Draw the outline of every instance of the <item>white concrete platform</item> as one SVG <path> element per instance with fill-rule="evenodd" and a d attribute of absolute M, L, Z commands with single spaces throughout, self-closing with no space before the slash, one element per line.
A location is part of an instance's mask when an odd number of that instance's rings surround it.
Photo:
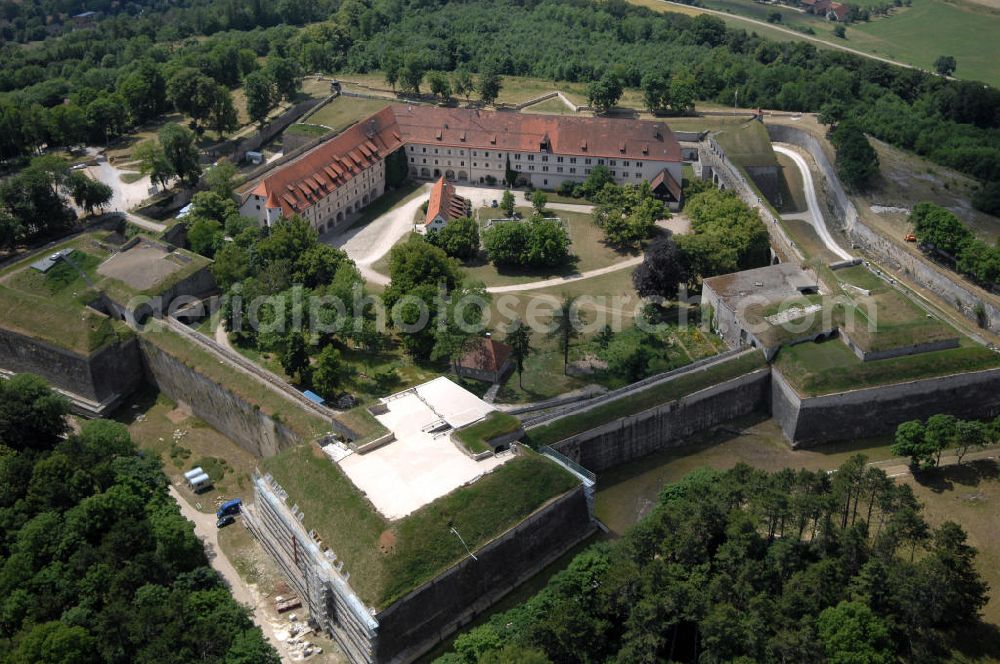
<path fill-rule="evenodd" d="M 479 420 L 495 408 L 446 378 L 440 377 L 417 387 L 383 399 L 389 411 L 376 417 L 384 426 L 395 434 L 396 440 L 365 454 L 353 454 L 339 461 L 340 466 L 355 485 L 366 494 L 378 511 L 389 519 L 399 519 L 455 489 L 484 475 L 511 459 L 512 455 L 492 457 L 476 462 L 457 448 L 448 435 L 451 430 Z M 435 424 L 446 427 L 443 432 L 428 432 Z"/>

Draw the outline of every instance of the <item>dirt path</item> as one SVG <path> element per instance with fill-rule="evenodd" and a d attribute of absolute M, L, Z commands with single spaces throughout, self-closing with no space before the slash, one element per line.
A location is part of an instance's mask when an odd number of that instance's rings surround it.
<path fill-rule="evenodd" d="M 850 260 L 854 257 L 839 245 L 830 233 L 817 198 L 816 191 L 811 172 L 803 156 L 789 146 L 784 144 L 774 143 L 772 146 L 774 151 L 792 159 L 802 176 L 804 192 L 807 200 L 807 210 L 803 218 L 808 220 L 827 249 L 844 260 Z"/>
<path fill-rule="evenodd" d="M 250 588 L 246 585 L 220 547 L 218 540 L 218 531 L 214 514 L 200 512 L 188 503 L 176 490 L 172 485 L 167 488 L 178 505 L 183 516 L 194 524 L 195 535 L 202 541 L 211 566 L 221 575 L 235 600 L 250 609 L 253 621 L 260 629 L 285 662 L 290 661 L 285 653 L 284 645 L 276 636 L 264 607 L 264 603 L 257 598 Z M 231 528 L 243 528 L 242 524 L 232 524 Z"/>

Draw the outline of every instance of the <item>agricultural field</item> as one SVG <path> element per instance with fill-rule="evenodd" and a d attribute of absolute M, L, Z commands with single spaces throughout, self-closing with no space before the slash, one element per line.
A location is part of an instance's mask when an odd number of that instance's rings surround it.
<path fill-rule="evenodd" d="M 954 75 L 962 79 L 980 80 L 993 85 L 1000 85 L 1000 69 L 996 66 L 1000 55 L 1000 11 L 960 0 L 945 1 L 935 0 L 913 0 L 913 6 L 898 12 L 891 17 L 849 27 L 847 35 L 851 46 L 886 57 L 903 61 L 931 71 L 934 60 L 941 55 L 952 55 L 957 59 L 958 66 Z"/>
<path fill-rule="evenodd" d="M 995 0 L 913 0 L 912 7 L 896 9 L 890 17 L 849 24 L 845 40 L 832 35 L 832 23 L 788 7 L 757 3 L 750 0 L 705 0 L 704 6 L 733 15 L 721 18 L 729 27 L 743 29 L 777 41 L 807 40 L 821 48 L 826 44 L 845 47 L 902 62 L 927 70 L 932 70 L 934 60 L 940 55 L 953 55 L 958 61 L 957 78 L 980 80 L 993 85 L 1000 84 L 1000 72 L 995 65 L 1000 52 L 1000 41 L 994 37 L 1000 30 L 1000 7 Z M 633 3 L 663 12 L 675 12 L 693 15 L 703 12 L 693 7 L 666 3 L 661 0 L 628 0 Z M 742 20 L 739 16 L 763 22 L 773 10 L 782 13 L 782 21 L 774 27 Z M 863 0 L 857 5 L 864 6 L 878 3 L 873 0 Z M 814 34 L 795 34 L 801 29 L 811 29 Z"/>

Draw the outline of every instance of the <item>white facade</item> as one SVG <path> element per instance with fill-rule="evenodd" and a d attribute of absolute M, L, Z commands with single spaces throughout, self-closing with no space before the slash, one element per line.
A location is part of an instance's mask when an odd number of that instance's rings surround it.
<path fill-rule="evenodd" d="M 636 184 L 650 180 L 666 168 L 679 184 L 682 178 L 682 163 L 670 161 L 627 159 L 572 155 L 544 152 L 511 152 L 468 147 L 464 148 L 411 143 L 405 146 L 410 176 L 422 179 L 436 179 L 442 176 L 450 182 L 477 184 L 503 183 L 509 156 L 511 169 L 518 172 L 519 182 L 540 189 L 557 189 L 566 179 L 581 184 L 596 166 L 607 166 L 616 184 Z"/>
<path fill-rule="evenodd" d="M 332 190 L 328 195 L 301 211 L 300 215 L 309 222 L 320 233 L 333 229 L 348 219 L 350 215 L 359 211 L 381 196 L 385 190 L 385 160 L 378 160 L 348 181 Z M 263 196 L 252 194 L 245 201 L 240 210 L 241 214 L 258 220 L 260 224 L 270 226 L 282 216 L 282 209 L 278 207 L 268 207 Z"/>

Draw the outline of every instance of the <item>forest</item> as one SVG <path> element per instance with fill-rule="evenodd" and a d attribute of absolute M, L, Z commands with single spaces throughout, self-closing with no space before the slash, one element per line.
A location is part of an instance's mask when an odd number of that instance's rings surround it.
<path fill-rule="evenodd" d="M 293 59 L 305 72 L 363 72 L 397 68 L 414 73 L 466 70 L 571 81 L 595 81 L 612 70 L 623 85 L 638 87 L 646 80 L 667 79 L 696 99 L 731 104 L 737 91 L 742 105 L 821 113 L 826 121 L 854 120 L 866 133 L 987 182 L 1000 179 L 1000 91 L 973 81 L 954 81 L 801 42 L 775 43 L 706 15 L 659 14 L 615 0 L 527 0 L 475 1 L 455 3 L 414 0 L 359 0 L 263 3 L 258 0 L 208 0 L 174 5 L 127 3 L 123 13 L 109 13 L 95 28 L 72 30 L 26 46 L 8 41 L 0 51 L 0 159 L 15 159 L 61 141 L 79 140 L 68 118 L 81 118 L 89 140 L 104 141 L 185 101 L 182 95 L 172 98 L 171 78 L 190 78 L 192 69 L 230 90 L 264 66 L 261 58 Z M 6 1 L 8 40 L 28 39 L 17 27 L 41 4 Z"/>
<path fill-rule="evenodd" d="M 238 605 L 217 573 L 209 567 L 202 545 L 167 491 L 167 482 L 158 459 L 138 452 L 123 424 L 102 419 L 85 422 L 77 433 L 68 427 L 69 403 L 34 375 L 22 374 L 0 384 L 0 560 L 0 661 L 4 664 L 188 664 L 192 661 L 223 664 L 279 664 L 280 660 L 244 608 Z"/>
<path fill-rule="evenodd" d="M 893 481 L 859 454 L 832 473 L 784 470 L 772 474 L 741 464 L 728 471 L 701 469 L 664 488 L 655 510 L 617 541 L 600 543 L 578 555 L 535 596 L 455 639 L 453 651 L 437 659 L 437 664 L 581 662 L 861 662 L 874 663 L 947 661 L 958 634 L 975 627 L 988 590 L 974 567 L 976 551 L 966 543 L 966 533 L 952 521 L 930 528 L 910 487 Z"/>

